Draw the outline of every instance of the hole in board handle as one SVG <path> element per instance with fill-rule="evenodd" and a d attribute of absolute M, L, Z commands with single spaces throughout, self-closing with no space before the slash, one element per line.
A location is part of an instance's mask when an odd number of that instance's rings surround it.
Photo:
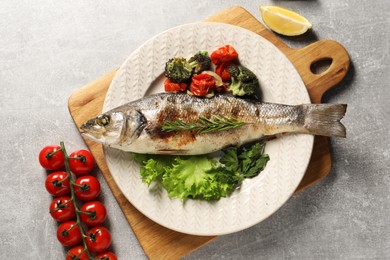
<path fill-rule="evenodd" d="M 314 62 L 310 65 L 310 69 L 312 73 L 317 75 L 322 73 L 329 69 L 333 61 L 333 59 L 331 58 L 324 58 Z"/>

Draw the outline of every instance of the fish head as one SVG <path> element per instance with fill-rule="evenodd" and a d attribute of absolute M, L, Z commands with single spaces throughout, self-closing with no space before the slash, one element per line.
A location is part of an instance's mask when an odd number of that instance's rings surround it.
<path fill-rule="evenodd" d="M 103 113 L 97 117 L 91 119 L 84 123 L 80 128 L 82 135 L 92 140 L 103 144 L 108 146 L 117 145 L 121 146 L 131 144 L 134 140 L 138 138 L 144 127 L 146 123 L 146 119 L 142 113 L 136 110 L 132 110 L 127 112 L 121 112 L 119 111 Z"/>
<path fill-rule="evenodd" d="M 113 112 L 111 113 L 104 113 L 96 117 L 89 120 L 83 124 L 82 124 L 80 128 L 82 135 L 97 142 L 101 143 L 105 145 L 113 145 L 119 143 L 122 137 L 122 134 L 126 126 L 126 119 L 125 115 L 121 112 Z"/>

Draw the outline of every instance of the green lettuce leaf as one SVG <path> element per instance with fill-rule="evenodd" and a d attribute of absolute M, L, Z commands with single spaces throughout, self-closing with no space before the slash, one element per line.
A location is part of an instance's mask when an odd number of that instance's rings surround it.
<path fill-rule="evenodd" d="M 159 181 L 161 180 L 163 175 L 166 171 L 166 166 L 167 168 L 171 167 L 172 163 L 174 160 L 174 158 L 170 156 L 147 155 L 145 155 L 147 154 L 133 154 L 133 158 L 142 165 L 140 169 L 140 174 L 142 178 L 142 181 L 145 183 L 149 186 L 154 181 Z"/>
<path fill-rule="evenodd" d="M 207 156 L 192 156 L 184 159 L 177 157 L 172 167 L 167 170 L 162 179 L 162 183 L 171 198 L 178 198 L 182 200 L 187 198 L 211 200 L 216 200 L 227 196 L 235 189 L 237 182 L 235 182 L 233 176 L 230 172 L 226 171 L 219 167 L 216 167 L 216 160 L 208 158 Z"/>
<path fill-rule="evenodd" d="M 270 157 L 264 153 L 265 143 L 258 142 L 244 147 L 231 147 L 223 151 L 223 155 L 218 161 L 205 155 L 195 156 L 177 156 L 145 155 L 135 154 L 133 158 L 141 164 L 140 174 L 143 182 L 149 186 L 153 181 L 160 181 L 168 193 L 169 197 L 184 200 L 189 198 L 194 199 L 217 200 L 223 197 L 226 197 L 239 187 L 245 178 L 252 178 L 258 175 L 265 167 Z"/>

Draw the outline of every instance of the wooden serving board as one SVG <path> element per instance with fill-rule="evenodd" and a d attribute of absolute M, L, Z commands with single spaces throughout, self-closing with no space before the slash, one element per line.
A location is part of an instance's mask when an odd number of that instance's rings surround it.
<path fill-rule="evenodd" d="M 221 22 L 239 26 L 255 32 L 270 41 L 286 55 L 295 66 L 305 83 L 313 103 L 319 103 L 324 93 L 343 79 L 349 67 L 349 57 L 343 46 L 333 40 L 321 40 L 301 49 L 291 49 L 277 38 L 274 34 L 263 26 L 257 19 L 244 9 L 240 7 L 233 7 L 216 14 L 204 21 L 211 22 Z M 87 145 L 94 156 L 99 167 L 114 195 L 146 254 L 151 259 L 177 259 L 188 254 L 216 238 L 211 236 L 196 236 L 179 233 L 163 227 L 147 218 L 131 205 L 121 192 L 113 179 L 105 162 L 102 146 L 98 144 L 85 139 Z M 81 88 L 71 95 L 68 104 L 69 110 L 77 127 L 87 120 L 100 114 L 107 90 L 116 72 L 115 70 Z M 304 177 L 298 188 L 297 192 L 310 186 L 327 176 L 331 168 L 331 160 L 328 137 L 315 137 L 315 142 L 310 164 Z M 319 74 L 313 74 L 310 69 L 311 65 L 325 59 L 333 61 L 326 71 Z"/>

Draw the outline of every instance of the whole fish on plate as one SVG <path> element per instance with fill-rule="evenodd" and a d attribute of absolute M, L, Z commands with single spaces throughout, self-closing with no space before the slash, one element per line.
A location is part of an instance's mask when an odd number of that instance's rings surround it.
<path fill-rule="evenodd" d="M 238 98 L 228 95 L 217 95 L 212 98 L 201 98 L 182 93 L 159 93 L 125 104 L 87 121 L 80 128 L 83 135 L 104 145 L 136 153 L 190 155 L 211 153 L 222 149 L 228 146 L 239 146 L 267 136 L 271 136 L 282 133 L 301 133 L 317 135 L 346 137 L 346 128 L 339 122 L 345 114 L 347 105 L 343 104 L 313 104 L 289 105 L 266 103 Z"/>

